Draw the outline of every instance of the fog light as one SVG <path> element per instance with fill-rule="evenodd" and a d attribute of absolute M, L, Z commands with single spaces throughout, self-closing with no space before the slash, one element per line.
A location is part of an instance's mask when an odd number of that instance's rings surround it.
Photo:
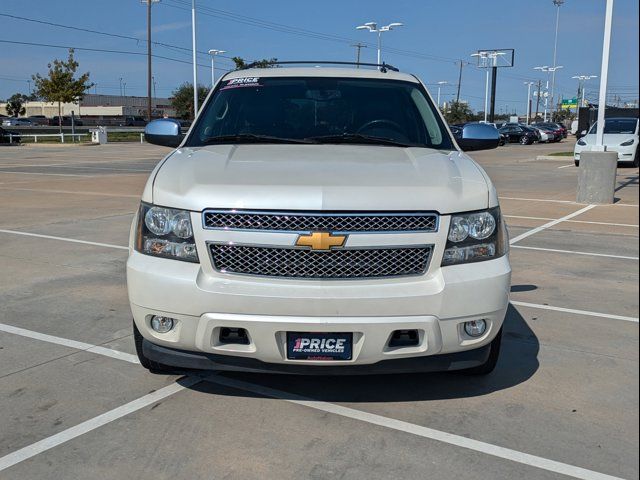
<path fill-rule="evenodd" d="M 175 323 L 173 318 L 160 316 L 153 316 L 151 319 L 151 325 L 152 329 L 158 333 L 166 333 L 173 329 Z"/>
<path fill-rule="evenodd" d="M 478 337 L 484 334 L 486 330 L 486 324 L 485 320 L 481 319 L 477 320 L 468 321 L 464 323 L 464 329 L 467 334 L 472 337 Z"/>

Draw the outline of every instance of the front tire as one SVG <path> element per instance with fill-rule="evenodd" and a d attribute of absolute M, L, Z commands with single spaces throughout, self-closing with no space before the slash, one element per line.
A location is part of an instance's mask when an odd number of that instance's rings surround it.
<path fill-rule="evenodd" d="M 490 352 L 487 360 L 484 364 L 471 368 L 462 370 L 459 372 L 465 375 L 481 376 L 490 374 L 495 368 L 497 364 L 501 348 L 502 328 L 501 328 L 496 336 L 490 344 Z"/>
<path fill-rule="evenodd" d="M 639 166 L 639 155 L 640 147 L 639 149 L 637 145 L 636 148 L 636 150 L 632 166 L 634 167 L 632 168 L 638 168 Z"/>
<path fill-rule="evenodd" d="M 579 160 L 575 160 L 574 158 L 574 163 L 576 167 L 579 167 Z"/>
<path fill-rule="evenodd" d="M 135 322 L 133 322 L 133 332 L 136 352 L 141 365 L 152 373 L 157 374 L 168 374 L 175 373 L 175 369 L 171 367 L 151 360 L 144 356 L 142 342 L 143 344 L 143 337 L 137 328 Z"/>
<path fill-rule="evenodd" d="M 530 143 L 530 141 L 528 137 L 524 136 L 522 136 L 519 143 L 523 145 L 529 145 Z"/>

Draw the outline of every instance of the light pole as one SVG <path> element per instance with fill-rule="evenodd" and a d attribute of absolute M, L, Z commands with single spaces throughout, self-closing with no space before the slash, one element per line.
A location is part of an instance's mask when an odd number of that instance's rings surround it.
<path fill-rule="evenodd" d="M 531 104 L 531 86 L 535 84 L 535 82 L 524 82 L 525 86 L 526 84 L 528 88 L 527 99 L 527 110 L 526 121 L 526 125 L 530 125 Z"/>
<path fill-rule="evenodd" d="M 160 0 L 141 0 L 142 3 L 147 5 L 147 121 L 151 121 L 152 105 L 152 54 L 151 31 L 151 11 L 153 3 L 159 3 Z"/>
<path fill-rule="evenodd" d="M 474 57 L 478 57 L 479 63 L 479 68 L 486 68 L 485 81 L 485 91 L 484 114 L 484 122 L 487 123 L 488 119 L 489 88 L 489 66 L 493 69 L 495 75 L 498 65 L 498 57 L 505 54 L 505 52 L 493 51 L 480 51 L 470 55 Z"/>
<path fill-rule="evenodd" d="M 216 55 L 220 55 L 226 53 L 226 50 L 211 49 L 207 52 L 211 55 L 211 85 L 212 89 L 215 84 L 215 59 Z"/>
<path fill-rule="evenodd" d="M 552 113 L 555 109 L 555 103 L 554 105 L 555 97 L 555 72 L 557 68 L 563 68 L 557 66 L 557 49 L 558 37 L 559 23 L 560 7 L 564 4 L 565 0 L 552 0 L 554 5 L 556 6 L 556 16 L 555 37 L 554 44 L 553 61 L 553 65 L 551 85 L 551 105 Z"/>
<path fill-rule="evenodd" d="M 581 98 L 580 107 L 583 107 L 585 102 L 585 82 L 589 80 L 598 77 L 595 75 L 579 75 L 577 76 L 573 76 L 572 79 L 577 79 L 579 83 L 579 91 L 581 95 Z M 578 113 L 579 115 L 579 111 L 578 109 Z"/>
<path fill-rule="evenodd" d="M 194 108 L 193 112 L 194 120 L 197 115 L 198 109 L 198 97 L 197 74 L 197 64 L 196 29 L 196 0 L 192 0 L 192 52 L 193 74 L 193 86 Z"/>
<path fill-rule="evenodd" d="M 437 82 L 438 86 L 437 101 L 438 109 L 440 109 L 441 90 L 441 87 L 444 85 L 448 85 L 449 82 L 447 81 L 441 81 Z"/>
<path fill-rule="evenodd" d="M 382 46 L 381 41 L 381 34 L 392 30 L 397 27 L 403 26 L 403 23 L 395 22 L 389 24 L 385 26 L 379 27 L 376 22 L 369 22 L 362 25 L 356 27 L 356 29 L 361 30 L 366 30 L 377 33 L 377 64 L 381 66 L 381 50 Z"/>
<path fill-rule="evenodd" d="M 534 68 L 534 70 L 539 70 L 543 72 L 547 73 L 546 90 L 544 95 L 545 99 L 544 108 L 545 106 L 544 115 L 544 120 L 546 123 L 547 119 L 548 102 L 549 94 L 549 73 L 554 73 L 554 76 L 556 70 L 563 68 L 563 66 L 556 66 L 552 67 L 548 66 L 539 66 Z M 553 110 L 553 104 L 552 107 L 552 112 Z"/>

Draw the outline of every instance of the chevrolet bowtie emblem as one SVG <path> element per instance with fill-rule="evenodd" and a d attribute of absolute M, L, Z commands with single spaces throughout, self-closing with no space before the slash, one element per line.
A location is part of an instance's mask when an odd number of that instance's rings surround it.
<path fill-rule="evenodd" d="M 311 234 L 299 236 L 296 242 L 296 246 L 304 247 L 308 247 L 313 250 L 323 250 L 327 251 L 332 249 L 334 247 L 342 247 L 346 241 L 347 235 L 335 235 L 335 236 L 328 232 L 312 232 Z"/>

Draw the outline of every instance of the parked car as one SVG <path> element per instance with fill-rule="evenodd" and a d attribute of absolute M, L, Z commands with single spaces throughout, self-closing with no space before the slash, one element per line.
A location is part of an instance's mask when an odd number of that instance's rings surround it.
<path fill-rule="evenodd" d="M 145 118 L 141 116 L 126 116 L 122 124 L 124 126 L 145 126 L 147 122 Z"/>
<path fill-rule="evenodd" d="M 637 168 L 639 165 L 639 153 L 638 149 L 639 139 L 639 122 L 638 118 L 606 118 L 604 128 L 603 143 L 606 147 L 606 151 L 615 151 L 618 155 L 618 161 L 632 166 Z M 596 142 L 597 122 L 590 127 L 589 132 L 583 131 L 583 136 L 577 142 L 574 148 L 574 161 L 576 166 L 579 166 L 581 153 L 586 150 L 591 150 L 591 148 Z"/>
<path fill-rule="evenodd" d="M 21 138 L 20 134 L 0 127 L 0 143 L 21 143 Z"/>
<path fill-rule="evenodd" d="M 539 142 L 544 143 L 553 143 L 558 142 L 562 140 L 562 133 L 559 131 L 555 131 L 543 126 L 535 125 L 531 127 L 535 130 L 540 133 L 540 138 Z"/>
<path fill-rule="evenodd" d="M 33 125 L 47 125 L 49 124 L 49 120 L 46 116 L 42 115 L 33 115 L 28 117 L 28 121 L 29 119 L 31 121 Z"/>
<path fill-rule="evenodd" d="M 28 119 L 26 118 L 11 117 L 3 119 L 2 124 L 4 126 L 33 126 L 33 123 Z"/>
<path fill-rule="evenodd" d="M 146 141 L 174 148 L 152 173 L 143 192 L 141 206 L 132 226 L 127 271 L 128 294 L 133 315 L 136 351 L 143 366 L 157 372 L 183 368 L 325 374 L 447 370 L 466 369 L 469 373 L 487 374 L 496 364 L 509 297 L 510 277 L 506 228 L 500 212 L 496 190 L 484 170 L 460 149 L 495 149 L 500 138 L 495 128 L 479 124 L 464 125 L 456 142 L 421 80 L 389 69 L 283 68 L 230 71 L 217 83 L 187 135 L 181 135 L 179 121 L 158 119 L 145 126 Z"/>
<path fill-rule="evenodd" d="M 568 131 L 563 125 L 556 123 L 539 123 L 534 125 L 535 127 L 553 131 L 556 136 L 559 137 L 559 141 L 567 137 Z"/>
<path fill-rule="evenodd" d="M 72 121 L 71 116 L 63 116 L 61 124 L 63 126 L 72 126 Z M 58 116 L 53 116 L 49 121 L 49 126 L 56 126 L 60 125 Z M 83 126 L 83 121 L 78 117 L 74 117 L 73 122 L 74 126 Z"/>
<path fill-rule="evenodd" d="M 507 124 L 500 129 L 499 132 L 507 137 L 509 143 L 519 143 L 524 145 L 528 145 L 541 140 L 541 136 L 540 133 L 532 128 L 526 126 L 515 124 Z"/>

